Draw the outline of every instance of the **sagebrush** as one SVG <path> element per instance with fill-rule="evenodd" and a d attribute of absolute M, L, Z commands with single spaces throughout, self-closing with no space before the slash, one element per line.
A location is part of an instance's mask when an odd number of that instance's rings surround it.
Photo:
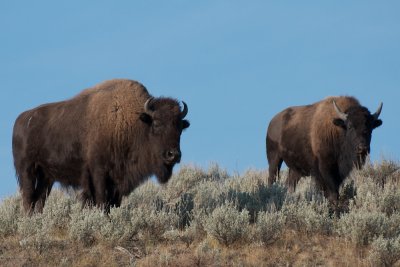
<path fill-rule="evenodd" d="M 207 170 L 191 166 L 184 166 L 173 176 L 167 185 L 161 186 L 149 181 L 138 188 L 123 200 L 121 207 L 111 209 L 109 215 L 94 207 L 82 207 L 76 193 L 69 193 L 63 190 L 53 190 L 42 213 L 26 216 L 21 209 L 21 196 L 17 194 L 2 200 L 0 207 L 0 236 L 4 247 L 0 249 L 0 262 L 9 261 L 14 249 L 25 259 L 37 264 L 60 265 L 66 266 L 91 264 L 98 265 L 108 264 L 153 265 L 187 265 L 224 263 L 229 259 L 239 265 L 268 264 L 268 258 L 252 259 L 250 252 L 246 260 L 228 252 L 238 248 L 269 249 L 283 246 L 284 240 L 293 235 L 314 236 L 343 240 L 366 252 L 369 256 L 360 258 L 360 264 L 389 266 L 397 263 L 400 258 L 400 182 L 399 165 L 391 161 L 383 160 L 379 163 L 367 165 L 362 171 L 353 171 L 341 188 L 340 199 L 344 206 L 340 213 L 333 212 L 328 203 L 309 177 L 302 178 L 295 192 L 289 193 L 284 185 L 287 173 L 283 171 L 280 181 L 271 186 L 267 185 L 267 175 L 265 171 L 250 170 L 241 175 L 232 175 L 215 164 Z M 296 263 L 294 256 L 275 258 L 275 264 Z M 78 254 L 80 250 L 89 255 L 84 259 L 66 254 L 66 247 Z M 114 255 L 103 262 L 101 251 L 108 251 Z M 63 256 L 57 257 L 45 255 L 55 250 Z"/>

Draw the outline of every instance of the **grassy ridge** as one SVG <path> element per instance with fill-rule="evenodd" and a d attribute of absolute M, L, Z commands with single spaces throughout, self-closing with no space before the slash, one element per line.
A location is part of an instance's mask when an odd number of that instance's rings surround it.
<path fill-rule="evenodd" d="M 328 204 L 309 178 L 302 178 L 295 193 L 288 193 L 284 184 L 286 173 L 274 186 L 266 186 L 267 172 L 250 170 L 241 175 L 232 175 L 215 165 L 206 170 L 188 166 L 182 168 L 165 187 L 148 182 L 144 184 L 127 197 L 120 208 L 113 208 L 108 216 L 98 209 L 82 209 L 76 193 L 54 190 L 49 197 L 42 214 L 35 214 L 30 217 L 24 216 L 21 209 L 21 198 L 18 194 L 0 202 L 0 266 L 35 266 L 39 265 L 60 266 L 239 266 L 319 265 L 388 266 L 400 263 L 400 174 L 396 163 L 384 160 L 377 164 L 366 166 L 363 170 L 353 172 L 341 189 L 341 202 L 345 211 L 341 216 L 332 215 Z"/>

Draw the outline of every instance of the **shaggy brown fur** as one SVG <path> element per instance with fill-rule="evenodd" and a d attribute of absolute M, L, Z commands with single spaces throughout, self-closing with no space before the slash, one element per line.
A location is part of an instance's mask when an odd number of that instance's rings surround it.
<path fill-rule="evenodd" d="M 297 183 L 301 176 L 314 176 L 318 185 L 324 190 L 325 194 L 331 201 L 337 202 L 339 186 L 355 165 L 360 168 L 365 161 L 366 156 L 370 151 L 370 145 L 372 130 L 383 123 L 378 118 L 380 111 L 372 115 L 365 107 L 361 106 L 357 99 L 350 97 L 329 97 L 319 102 L 305 106 L 290 107 L 277 114 L 271 121 L 268 128 L 266 140 L 267 154 L 269 165 L 269 184 L 274 183 L 283 161 L 289 168 L 289 176 L 286 182 L 290 190 L 294 190 Z M 339 111 L 344 111 L 347 117 L 345 120 L 338 118 Z M 340 110 L 336 111 L 332 102 L 335 102 Z"/>
<path fill-rule="evenodd" d="M 83 203 L 90 202 L 107 208 L 111 205 L 119 206 L 122 196 L 129 194 L 132 190 L 154 173 L 162 184 L 167 182 L 172 173 L 173 166 L 181 160 L 180 136 L 183 129 L 189 127 L 189 122 L 184 119 L 178 101 L 168 98 L 152 98 L 144 86 L 135 81 L 119 79 L 105 82 L 83 91 L 75 97 L 69 100 L 43 105 L 23 113 L 16 120 L 13 133 L 13 155 L 18 180 L 22 193 L 25 210 L 30 212 L 35 208 L 40 212 L 54 182 L 58 181 L 63 185 L 82 188 Z M 148 99 L 148 109 L 145 111 L 145 104 Z"/>

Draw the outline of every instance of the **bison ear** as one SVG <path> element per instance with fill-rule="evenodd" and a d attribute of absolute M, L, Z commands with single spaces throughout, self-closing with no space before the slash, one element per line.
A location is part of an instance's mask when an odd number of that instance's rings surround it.
<path fill-rule="evenodd" d="M 373 126 L 373 130 L 374 129 L 382 125 L 382 123 L 383 123 L 381 119 L 376 119 L 378 120 L 374 120 Z"/>
<path fill-rule="evenodd" d="M 141 121 L 149 125 L 151 125 L 153 120 L 151 116 L 149 114 L 145 113 L 141 113 L 139 117 Z"/>
<path fill-rule="evenodd" d="M 187 120 L 183 120 L 182 123 L 182 129 L 185 129 L 189 127 L 190 126 L 190 122 Z"/>
<path fill-rule="evenodd" d="M 337 118 L 336 117 L 333 121 L 333 124 L 340 127 L 344 129 L 346 129 L 346 124 L 344 120 Z"/>

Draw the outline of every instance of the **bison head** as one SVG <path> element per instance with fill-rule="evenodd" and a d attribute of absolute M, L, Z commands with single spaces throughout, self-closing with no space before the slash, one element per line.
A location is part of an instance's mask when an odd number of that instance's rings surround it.
<path fill-rule="evenodd" d="M 333 101 L 333 106 L 338 117 L 333 120 L 333 122 L 336 126 L 340 127 L 345 131 L 344 135 L 345 139 L 344 143 L 346 151 L 350 153 L 354 165 L 359 169 L 364 165 L 366 158 L 370 151 L 370 143 L 373 129 L 374 129 L 382 125 L 382 120 L 379 119 L 383 104 L 381 103 L 374 114 L 370 113 L 367 108 L 360 106 L 354 106 L 343 112 L 340 110 L 335 101 Z"/>
<path fill-rule="evenodd" d="M 180 138 L 182 131 L 190 126 L 190 123 L 184 119 L 187 114 L 188 110 L 186 103 L 182 101 L 183 109 L 181 110 L 179 103 L 175 100 L 168 98 L 154 98 L 152 97 L 145 102 L 144 107 L 144 112 L 140 114 L 140 118 L 149 128 L 149 138 L 151 149 L 151 156 L 155 165 L 155 170 L 154 172 L 160 183 L 166 183 L 172 175 L 172 170 L 175 164 L 180 162 L 181 158 L 180 142 Z"/>

